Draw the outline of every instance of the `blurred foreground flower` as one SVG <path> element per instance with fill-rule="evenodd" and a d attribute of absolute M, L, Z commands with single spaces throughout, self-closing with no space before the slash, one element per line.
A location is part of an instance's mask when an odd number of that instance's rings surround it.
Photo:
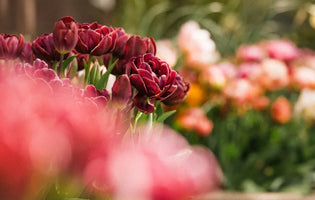
<path fill-rule="evenodd" d="M 17 199 L 46 199 L 55 198 L 59 199 L 70 198 L 104 198 L 109 196 L 115 199 L 170 199 L 185 199 L 191 196 L 211 191 L 218 188 L 222 182 L 222 173 L 215 158 L 210 151 L 199 147 L 191 147 L 182 136 L 164 127 L 143 128 L 132 135 L 124 124 L 129 124 L 129 116 L 109 107 L 99 107 L 100 98 L 106 102 L 108 95 L 107 90 L 99 91 L 92 85 L 88 85 L 84 90 L 74 86 L 66 79 L 60 79 L 54 71 L 43 61 L 35 60 L 33 65 L 20 63 L 10 67 L 1 65 L 0 76 L 0 91 L 4 98 L 0 98 L 0 161 L 6 165 L 0 165 L 0 191 L 1 199 L 8 200 Z M 121 87 L 113 92 L 127 94 L 127 96 L 118 96 L 117 102 L 124 101 L 130 97 L 130 91 L 126 91 Z M 117 84 L 127 83 L 129 78 L 125 75 L 118 78 Z M 75 183 L 74 191 L 67 189 L 71 183 Z M 89 190 L 82 191 L 87 185 Z"/>
<path fill-rule="evenodd" d="M 144 199 L 161 199 L 165 200 L 184 199 L 198 193 L 202 193 L 216 189 L 222 182 L 222 173 L 215 158 L 212 153 L 205 149 L 200 147 L 190 147 L 185 139 L 173 131 L 164 127 L 155 126 L 152 128 L 143 128 L 135 137 L 133 142 L 128 140 L 112 149 L 108 157 L 100 156 L 95 158 L 89 162 L 85 172 L 85 179 L 90 185 L 90 189 L 113 194 L 114 199 L 120 200 L 127 199 Z"/>

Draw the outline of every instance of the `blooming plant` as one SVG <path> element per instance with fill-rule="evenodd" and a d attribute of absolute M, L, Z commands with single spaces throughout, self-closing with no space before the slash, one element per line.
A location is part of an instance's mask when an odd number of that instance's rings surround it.
<path fill-rule="evenodd" d="M 47 33 L 37 38 L 31 43 L 24 43 L 23 36 L 0 34 L 0 89 L 2 96 L 0 100 L 0 180 L 0 195 L 3 200 L 22 199 L 149 199 L 184 199 L 217 189 L 222 181 L 222 174 L 213 154 L 206 148 L 190 146 L 182 136 L 166 127 L 156 125 L 152 122 L 162 122 L 175 111 L 164 112 L 161 104 L 174 105 L 184 101 L 189 89 L 189 85 L 178 72 L 170 68 L 168 64 L 155 56 L 155 40 L 125 33 L 123 29 L 104 26 L 95 22 L 90 24 L 80 24 L 70 17 L 64 17 L 55 23 L 53 33 Z M 110 76 L 115 78 L 111 88 L 107 87 Z M 148 122 L 146 126 L 139 126 L 140 121 Z"/>
<path fill-rule="evenodd" d="M 314 106 L 315 54 L 312 50 L 299 48 L 290 41 L 281 39 L 267 40 L 252 44 L 244 44 L 239 47 L 233 56 L 216 61 L 201 62 L 204 54 L 200 53 L 201 59 L 196 54 L 193 58 L 199 61 L 194 63 L 189 57 L 189 49 L 197 49 L 205 51 L 209 58 L 217 57 L 217 52 L 213 47 L 214 43 L 204 42 L 198 46 L 197 42 L 191 43 L 184 43 L 183 36 L 187 37 L 184 41 L 195 40 L 194 34 L 205 31 L 190 21 L 179 28 L 177 50 L 184 57 L 179 57 L 175 69 L 181 72 L 184 78 L 191 83 L 190 92 L 184 102 L 179 108 L 180 112 L 168 122 L 171 126 L 181 132 L 191 143 L 204 144 L 213 150 L 219 161 L 226 179 L 225 185 L 227 189 L 251 191 L 281 191 L 297 190 L 301 192 L 310 192 L 315 181 L 311 174 L 315 173 L 314 156 Z M 212 51 L 206 51 L 205 43 L 209 45 Z M 195 30 L 193 35 L 191 29 L 187 29 L 186 26 L 192 26 Z"/>

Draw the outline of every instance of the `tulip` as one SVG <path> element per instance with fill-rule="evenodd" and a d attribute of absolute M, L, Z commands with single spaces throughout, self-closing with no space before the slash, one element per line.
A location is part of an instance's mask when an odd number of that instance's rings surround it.
<path fill-rule="evenodd" d="M 126 107 L 128 103 L 131 99 L 132 95 L 132 90 L 130 81 L 127 75 L 125 74 L 120 76 L 119 76 L 114 83 L 112 89 L 112 99 L 116 104 L 117 106 L 122 108 Z"/>
<path fill-rule="evenodd" d="M 41 59 L 49 63 L 50 63 L 53 61 L 59 61 L 60 59 L 60 53 L 57 52 L 54 41 L 52 32 L 51 34 L 44 34 L 40 37 L 37 37 L 32 44 L 32 48 L 33 52 L 37 58 Z"/>
<path fill-rule="evenodd" d="M 189 83 L 188 83 L 184 81 L 182 76 L 178 73 L 176 73 L 175 81 L 174 82 L 171 88 L 167 90 L 163 96 L 165 98 L 161 101 L 165 104 L 168 105 L 174 105 L 183 102 L 187 95 L 188 91 L 190 87 Z"/>
<path fill-rule="evenodd" d="M 197 22 L 193 21 L 189 21 L 184 24 L 180 29 L 178 36 L 178 42 L 179 48 L 185 55 L 185 60 L 188 66 L 198 70 L 215 62 L 219 59 L 220 55 L 216 50 L 216 46 L 214 42 L 210 37 L 210 33 L 206 30 L 200 28 Z"/>
<path fill-rule="evenodd" d="M 213 126 L 213 122 L 209 119 L 207 117 L 203 110 L 199 108 L 190 108 L 190 109 L 183 113 L 178 117 L 178 121 L 182 128 L 186 129 L 187 130 L 191 130 L 195 131 L 201 136 L 207 136 L 212 132 Z"/>
<path fill-rule="evenodd" d="M 284 40 L 271 40 L 266 43 L 266 48 L 269 55 L 272 58 L 280 60 L 284 62 L 288 62 L 293 60 L 297 58 L 299 54 L 298 49 L 292 42 Z"/>
<path fill-rule="evenodd" d="M 265 57 L 265 53 L 263 49 L 260 46 L 256 45 L 241 45 L 237 50 L 237 59 L 238 59 L 242 62 L 259 62 Z"/>
<path fill-rule="evenodd" d="M 24 37 L 20 34 L 18 38 L 16 35 L 2 34 L 0 34 L 0 59 L 15 59 L 19 57 L 21 53 L 24 46 Z"/>
<path fill-rule="evenodd" d="M 291 104 L 288 99 L 285 99 L 287 98 L 280 96 L 282 97 L 278 97 L 273 103 L 271 107 L 271 115 L 274 120 L 279 123 L 283 124 L 289 122 L 291 118 Z"/>
<path fill-rule="evenodd" d="M 35 60 L 35 58 L 34 54 L 32 50 L 32 43 L 25 43 L 23 46 L 23 47 L 20 57 L 21 60 L 26 62 L 31 63 Z"/>
<path fill-rule="evenodd" d="M 78 32 L 78 40 L 77 44 L 75 48 L 79 53 L 86 54 L 90 54 L 96 56 L 100 56 L 110 52 L 114 49 L 117 36 L 117 34 L 114 30 L 114 29 L 109 27 L 100 25 L 95 22 L 91 24 L 78 24 L 79 31 Z"/>
<path fill-rule="evenodd" d="M 170 96 L 176 93 L 180 90 L 181 84 L 173 85 L 175 81 L 176 75 L 176 71 L 170 69 L 167 63 L 163 62 L 158 58 L 151 54 L 139 55 L 141 56 L 131 58 L 126 67 L 132 86 L 136 88 L 138 92 L 134 100 L 135 106 L 141 111 L 147 113 L 153 112 L 154 108 L 152 104 L 155 100 L 163 100 L 167 98 L 165 97 L 171 98 Z"/>
<path fill-rule="evenodd" d="M 53 37 L 56 49 L 60 54 L 66 54 L 72 51 L 76 45 L 78 40 L 78 27 L 76 21 L 71 17 L 63 17 L 57 22 L 56 22 L 54 26 Z"/>
<path fill-rule="evenodd" d="M 140 56 L 149 53 L 153 55 L 157 54 L 156 53 L 156 45 L 154 39 L 152 38 L 141 37 L 136 35 L 133 35 L 126 41 L 122 49 L 121 47 L 120 47 L 120 51 L 116 50 L 113 55 L 118 57 L 120 59 L 119 60 L 114 68 L 111 73 L 115 75 L 120 75 L 125 73 L 126 71 L 126 64 L 128 63 L 130 58 Z M 110 56 L 109 55 L 105 55 L 104 57 L 103 55 L 103 60 L 106 67 L 108 67 L 109 60 Z M 121 46 L 125 38 L 126 40 L 126 36 L 122 36 L 121 40 L 120 38 L 120 43 L 117 47 Z"/>

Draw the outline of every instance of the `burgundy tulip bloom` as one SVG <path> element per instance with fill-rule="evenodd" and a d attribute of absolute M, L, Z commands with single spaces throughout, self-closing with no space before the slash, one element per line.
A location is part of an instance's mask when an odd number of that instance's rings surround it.
<path fill-rule="evenodd" d="M 33 53 L 34 53 L 36 57 L 41 59 L 47 62 L 55 61 L 59 61 L 60 59 L 60 53 L 57 52 L 55 46 L 55 44 L 53 39 L 53 35 L 52 33 L 50 34 L 43 34 L 41 37 L 37 37 L 33 43 L 32 46 Z"/>
<path fill-rule="evenodd" d="M 21 60 L 26 62 L 28 63 L 32 63 L 35 59 L 35 57 L 32 50 L 32 43 L 28 42 L 27 44 L 26 42 L 23 46 L 23 47 L 20 57 Z"/>
<path fill-rule="evenodd" d="M 134 99 L 134 103 L 137 108 L 141 111 L 145 113 L 150 113 L 154 111 L 154 100 L 164 100 L 169 95 L 168 90 L 171 89 L 176 77 L 177 72 L 171 69 L 167 63 L 162 61 L 158 58 L 151 54 L 139 55 L 141 56 L 131 58 L 127 65 L 127 73 L 129 76 L 132 85 L 136 88 L 138 92 Z"/>
<path fill-rule="evenodd" d="M 118 43 L 116 43 L 116 47 L 114 51 L 113 52 L 113 56 L 119 58 L 119 60 L 116 65 L 114 69 L 112 70 L 112 74 L 116 75 L 120 75 L 125 73 L 126 71 L 126 65 L 129 61 L 130 58 L 146 54 L 151 54 L 155 55 L 156 53 L 156 46 L 155 42 L 153 38 L 139 37 L 141 36 L 134 35 L 130 37 L 129 36 L 130 35 L 124 35 L 120 32 L 121 35 L 117 38 Z M 103 60 L 106 67 L 108 67 L 108 63 L 109 61 L 110 55 L 104 55 Z M 123 42 L 124 44 L 122 48 L 122 46 Z"/>
<path fill-rule="evenodd" d="M 123 108 L 125 108 L 128 104 L 131 99 L 132 95 L 132 91 L 131 84 L 129 78 L 126 74 L 119 76 L 114 83 L 113 87 L 112 88 L 112 99 L 118 107 Z"/>
<path fill-rule="evenodd" d="M 167 105 L 174 105 L 180 103 L 184 100 L 187 95 L 188 91 L 190 87 L 189 83 L 188 83 L 184 81 L 182 76 L 178 73 L 176 75 L 175 81 L 171 88 L 168 90 L 167 90 L 165 94 L 164 93 L 165 98 L 162 102 Z"/>
<path fill-rule="evenodd" d="M 67 16 L 62 18 L 57 22 L 56 22 L 54 26 L 53 37 L 55 44 L 56 50 L 61 54 L 66 54 L 73 50 L 77 43 L 78 39 L 78 27 L 76 21 L 71 17 Z"/>
<path fill-rule="evenodd" d="M 91 24 L 79 24 L 79 29 L 78 34 L 79 38 L 76 46 L 76 50 L 80 53 L 85 54 L 90 54 L 96 56 L 100 56 L 111 52 L 115 46 L 116 38 L 117 38 L 117 34 L 114 30 L 114 29 L 109 27 L 100 25 L 95 22 Z"/>
<path fill-rule="evenodd" d="M 2 34 L 0 34 L 0 59 L 15 59 L 19 57 L 23 48 L 24 42 L 24 37 L 20 34 L 18 38 L 16 35 Z"/>

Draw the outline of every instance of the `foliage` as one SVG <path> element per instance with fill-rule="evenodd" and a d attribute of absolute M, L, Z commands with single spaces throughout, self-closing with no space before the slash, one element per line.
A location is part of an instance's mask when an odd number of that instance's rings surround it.
<path fill-rule="evenodd" d="M 303 0 L 255 0 L 235 0 L 231 1 L 227 0 L 218 0 L 214 1 L 208 0 L 195 1 L 191 0 L 164 0 L 160 1 L 144 0 L 120 0 L 118 4 L 121 6 L 117 9 L 122 14 L 118 16 L 117 23 L 127 29 L 128 31 L 142 35 L 150 35 L 157 39 L 168 38 L 175 36 L 180 26 L 185 22 L 189 20 L 193 20 L 198 22 L 211 33 L 221 54 L 226 55 L 232 54 L 239 45 L 245 43 L 253 43 L 262 39 L 282 37 L 293 39 L 297 45 L 301 45 L 315 48 L 314 44 L 306 41 L 314 40 L 314 36 L 310 33 L 314 30 L 307 21 L 312 17 L 308 12 L 310 5 L 315 1 Z"/>

